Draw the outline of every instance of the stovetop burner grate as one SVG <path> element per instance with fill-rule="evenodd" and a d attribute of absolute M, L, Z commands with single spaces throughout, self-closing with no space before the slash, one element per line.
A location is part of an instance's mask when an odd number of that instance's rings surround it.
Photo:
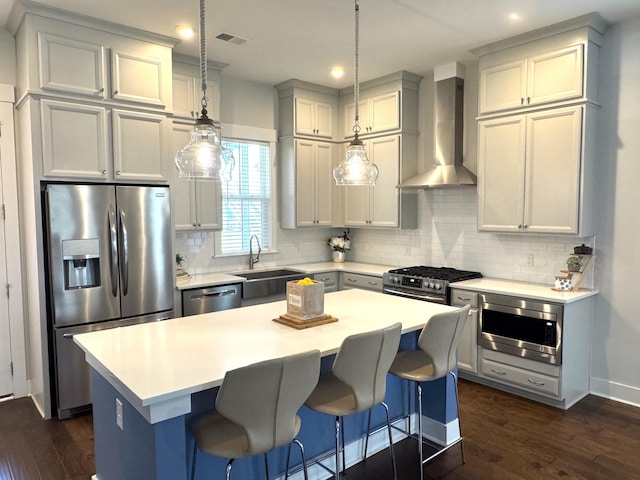
<path fill-rule="evenodd" d="M 466 271 L 448 267 L 411 266 L 413 267 L 410 267 L 395 269 L 389 271 L 389 273 L 418 277 L 435 279 L 440 280 L 444 280 L 450 282 L 455 282 L 483 277 L 480 272 Z"/>

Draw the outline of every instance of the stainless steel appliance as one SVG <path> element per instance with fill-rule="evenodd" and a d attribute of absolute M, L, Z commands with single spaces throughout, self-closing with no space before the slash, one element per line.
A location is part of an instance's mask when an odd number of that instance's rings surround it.
<path fill-rule="evenodd" d="M 556 365 L 562 364 L 562 340 L 563 306 L 556 304 L 539 302 L 496 294 L 481 294 L 481 310 L 478 339 L 479 346 L 485 348 Z"/>
<path fill-rule="evenodd" d="M 182 304 L 183 316 L 187 316 L 219 311 L 241 307 L 242 283 L 234 284 L 224 285 L 194 289 L 183 290 L 182 295 Z"/>
<path fill-rule="evenodd" d="M 450 283 L 482 277 L 481 273 L 477 272 L 460 270 L 454 268 L 442 267 L 415 266 L 390 270 L 383 274 L 383 293 L 390 294 L 443 304 L 450 304 Z"/>
<path fill-rule="evenodd" d="M 67 418 L 78 411 L 85 410 L 90 403 L 89 368 L 80 349 L 71 341 L 74 334 L 95 330 L 173 318 L 173 269 L 171 241 L 172 237 L 169 188 L 162 186 L 155 187 L 114 185 L 46 184 L 42 188 L 45 216 L 45 249 L 47 253 L 48 313 L 55 371 L 55 394 L 59 418 Z"/>

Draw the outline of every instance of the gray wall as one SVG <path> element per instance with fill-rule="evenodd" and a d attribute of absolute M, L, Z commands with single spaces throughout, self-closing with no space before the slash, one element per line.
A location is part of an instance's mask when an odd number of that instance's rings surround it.
<path fill-rule="evenodd" d="M 220 97 L 220 119 L 224 123 L 276 129 L 276 114 L 277 92 L 273 86 L 225 76 L 224 71 L 221 76 Z"/>

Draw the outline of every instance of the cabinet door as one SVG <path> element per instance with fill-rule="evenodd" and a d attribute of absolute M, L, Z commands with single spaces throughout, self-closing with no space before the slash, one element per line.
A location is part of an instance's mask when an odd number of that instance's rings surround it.
<path fill-rule="evenodd" d="M 296 140 L 295 160 L 296 164 L 296 224 L 301 227 L 306 226 L 314 226 L 315 222 L 315 185 L 314 146 L 315 142 L 311 141 Z"/>
<path fill-rule="evenodd" d="M 172 79 L 173 111 L 174 115 L 195 118 L 197 114 L 194 103 L 195 93 L 195 80 L 193 76 L 179 73 L 174 73 Z"/>
<path fill-rule="evenodd" d="M 222 229 L 223 225 L 222 220 L 222 182 L 216 182 L 196 180 L 194 183 L 195 189 L 195 204 L 197 224 L 197 228 L 201 229 L 214 230 Z"/>
<path fill-rule="evenodd" d="M 308 135 L 310 136 L 315 135 L 315 126 L 314 115 L 315 101 L 308 99 L 299 97 L 295 97 L 295 133 L 301 135 Z"/>
<path fill-rule="evenodd" d="M 316 130 L 315 135 L 326 138 L 333 138 L 333 104 L 321 102 L 315 102 L 315 128 Z"/>
<path fill-rule="evenodd" d="M 579 187 L 580 183 L 582 107 L 572 107 L 539 112 L 528 116 L 526 143 L 527 158 L 526 163 L 526 179 L 524 213 L 524 223 L 527 232 L 552 233 L 578 233 Z"/>
<path fill-rule="evenodd" d="M 377 165 L 379 174 L 375 187 L 371 187 L 369 226 L 388 227 L 399 227 L 399 191 L 397 187 L 399 180 L 400 144 L 398 135 L 369 139 L 368 144 L 369 160 Z"/>
<path fill-rule="evenodd" d="M 42 152 L 43 176 L 85 178 L 97 180 L 107 180 L 109 175 L 107 169 L 108 158 L 106 110 L 101 107 L 70 103 L 44 99 L 40 101 L 42 133 Z"/>
<path fill-rule="evenodd" d="M 179 177 L 177 169 L 171 161 L 169 167 L 171 183 L 171 195 L 172 201 L 174 222 L 176 230 L 191 230 L 197 226 L 197 221 L 195 217 L 195 190 L 192 182 L 184 178 Z M 180 124 L 174 124 L 172 128 L 172 143 L 170 152 L 173 153 L 184 146 L 189 142 L 192 127 Z"/>
<path fill-rule="evenodd" d="M 165 116 L 114 109 L 112 113 L 113 117 L 113 145 L 114 177 L 119 180 L 167 181 L 167 176 L 166 166 L 168 154 L 168 121 Z"/>
<path fill-rule="evenodd" d="M 481 114 L 520 107 L 524 104 L 526 93 L 526 63 L 524 59 L 519 61 L 511 62 L 480 70 L 479 89 L 479 113 Z"/>
<path fill-rule="evenodd" d="M 113 99 L 160 106 L 164 106 L 163 95 L 163 83 L 164 67 L 162 58 L 144 55 L 140 53 L 121 51 L 113 49 L 112 54 L 112 70 L 111 74 L 112 90 L 111 94 Z"/>
<path fill-rule="evenodd" d="M 514 232 L 520 231 L 523 220 L 525 172 L 525 147 L 526 119 L 524 115 L 479 122 L 478 145 L 478 161 L 479 199 L 478 226 L 479 230 Z"/>
<path fill-rule="evenodd" d="M 527 105 L 534 105 L 579 97 L 583 96 L 583 45 L 581 44 L 564 49 L 529 58 L 527 68 L 528 72 L 527 89 Z"/>
<path fill-rule="evenodd" d="M 319 142 L 316 144 L 315 167 L 315 224 L 318 226 L 332 226 L 333 197 L 335 188 L 335 184 L 332 173 L 334 165 L 334 147 L 331 143 Z"/>
<path fill-rule="evenodd" d="M 370 202 L 371 190 L 376 187 L 358 186 L 346 186 L 337 188 L 345 188 L 344 199 L 344 220 L 345 226 L 360 227 L 369 226 L 370 212 Z"/>
<path fill-rule="evenodd" d="M 40 88 L 47 90 L 61 91 L 93 97 L 104 98 L 105 71 L 104 48 L 99 45 L 79 41 L 46 33 L 38 33 L 38 38 L 40 81 Z"/>
<path fill-rule="evenodd" d="M 353 138 L 354 134 L 353 128 L 355 121 L 355 103 L 351 103 L 344 106 L 344 138 Z M 364 135 L 368 133 L 369 117 L 368 109 L 369 105 L 367 101 L 361 101 L 359 107 L 359 124 L 361 128 L 359 135 Z"/>
<path fill-rule="evenodd" d="M 366 133 L 379 133 L 396 130 L 400 129 L 400 92 L 397 91 L 387 94 L 374 97 L 369 100 L 368 112 L 368 121 Z"/>

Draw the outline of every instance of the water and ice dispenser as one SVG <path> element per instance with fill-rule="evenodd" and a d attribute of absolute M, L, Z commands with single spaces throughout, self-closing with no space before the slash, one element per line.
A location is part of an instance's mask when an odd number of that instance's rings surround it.
<path fill-rule="evenodd" d="M 62 241 L 62 246 L 64 273 L 65 290 L 70 290 L 95 287 L 100 286 L 100 248 L 99 239 L 94 238 L 92 239 L 71 239 Z"/>

